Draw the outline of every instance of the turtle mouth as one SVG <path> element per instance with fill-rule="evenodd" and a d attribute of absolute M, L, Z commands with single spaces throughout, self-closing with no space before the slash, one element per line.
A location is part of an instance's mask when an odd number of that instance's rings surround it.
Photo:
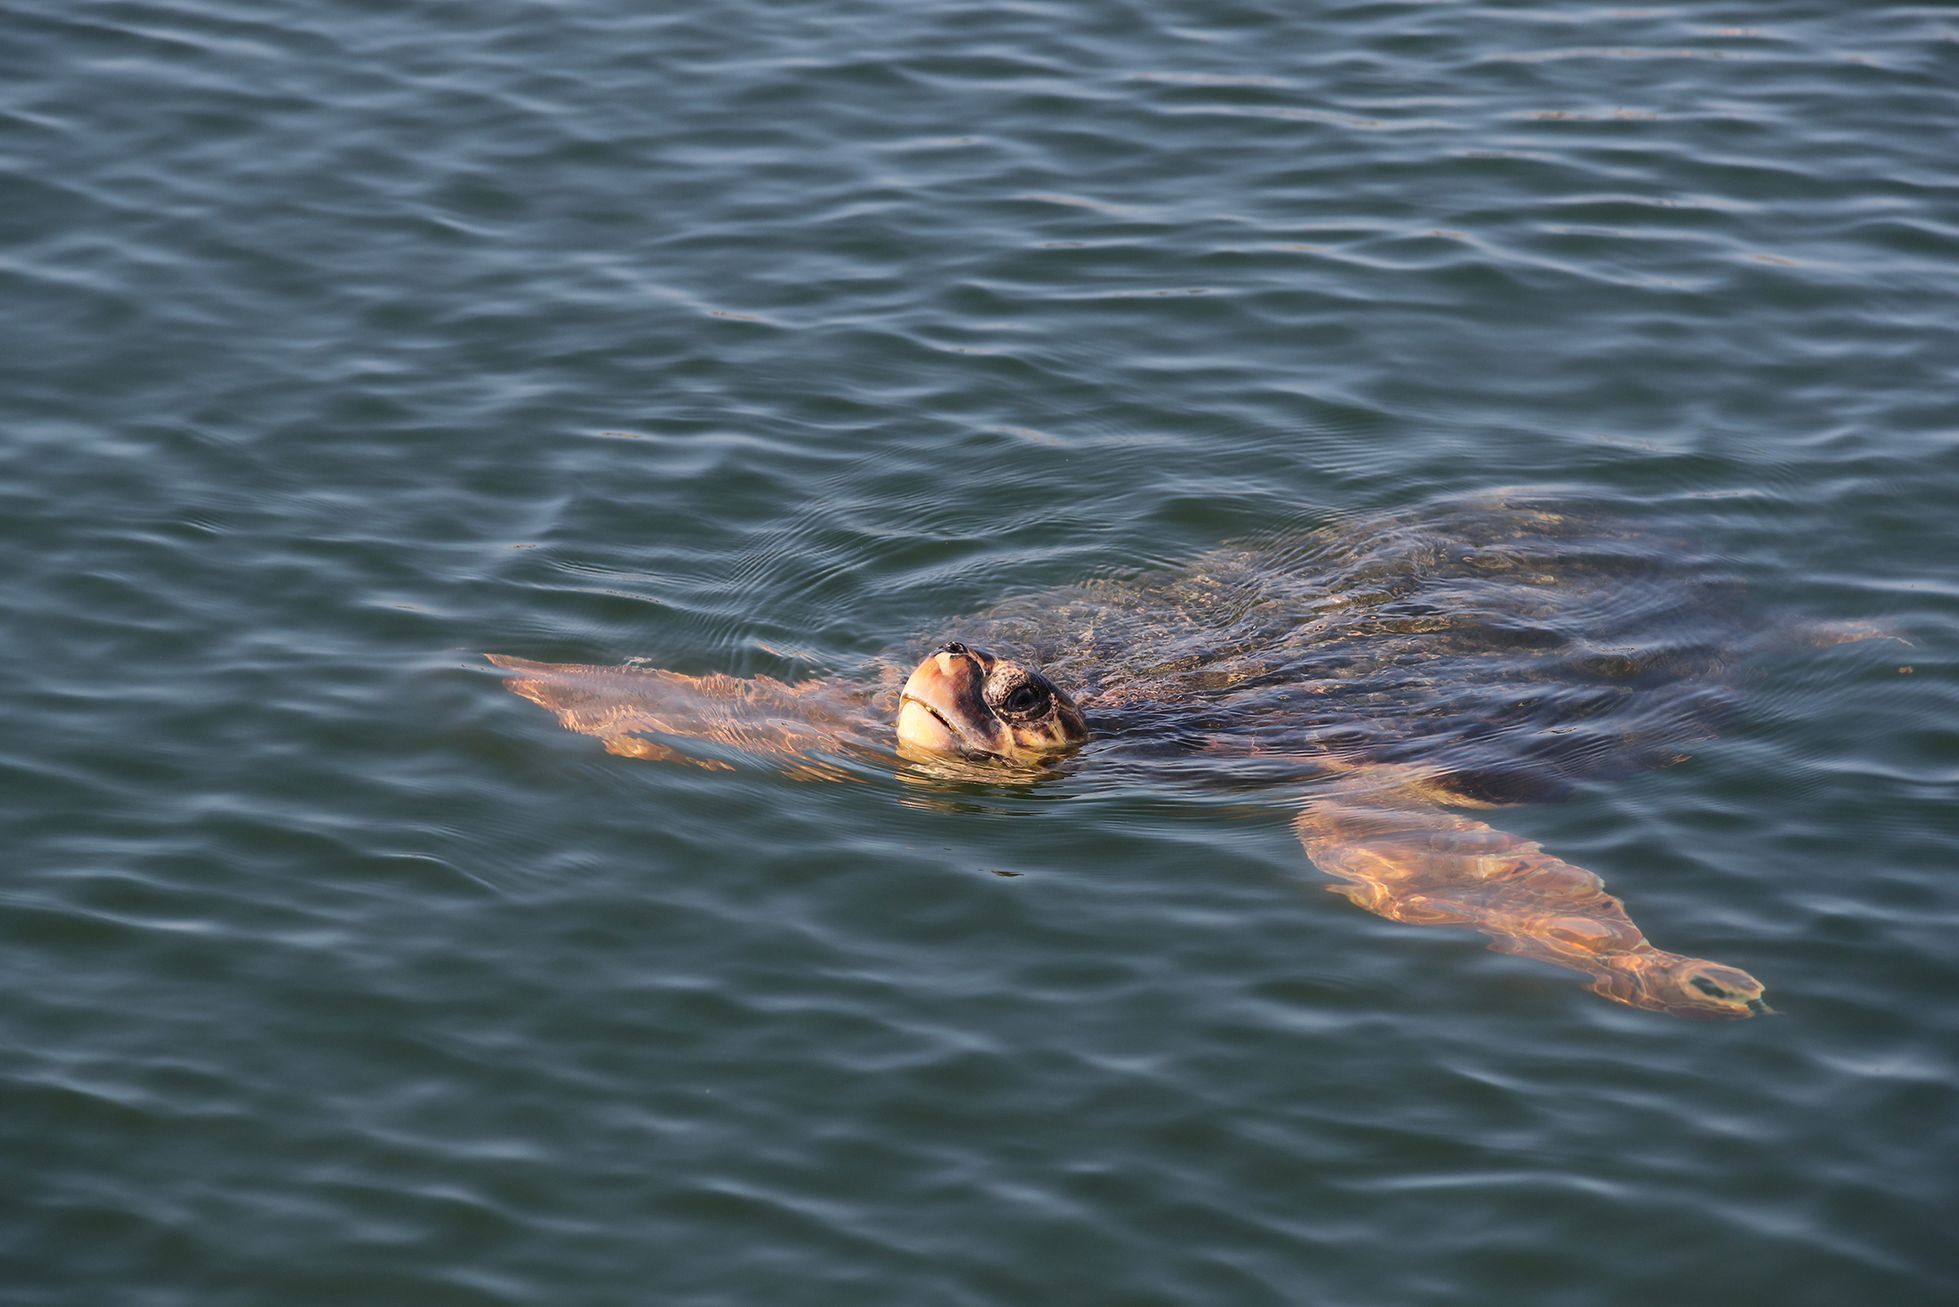
<path fill-rule="evenodd" d="M 992 750 L 975 745 L 972 741 L 970 733 L 939 708 L 920 696 L 905 692 L 900 695 L 901 708 L 904 704 L 915 705 L 939 724 L 950 737 L 959 741 L 963 747 L 962 751 L 971 756 L 991 758 L 1001 756 Z"/>
<path fill-rule="evenodd" d="M 940 647 L 918 667 L 900 692 L 900 737 L 908 737 L 915 746 L 982 759 L 1003 756 L 994 717 L 983 698 L 989 661 L 963 644 L 951 643 Z"/>

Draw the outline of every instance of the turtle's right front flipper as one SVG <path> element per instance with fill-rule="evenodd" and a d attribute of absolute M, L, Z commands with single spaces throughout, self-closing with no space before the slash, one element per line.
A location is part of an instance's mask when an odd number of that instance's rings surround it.
<path fill-rule="evenodd" d="M 487 654 L 488 660 L 509 675 L 507 689 L 555 714 L 564 728 L 597 737 L 608 751 L 622 756 L 683 763 L 721 771 L 731 767 L 717 752 L 734 751 L 778 765 L 797 779 L 840 779 L 847 775 L 830 760 L 838 755 L 873 747 L 860 707 L 833 682 L 815 681 L 792 685 L 766 677 L 742 678 L 716 674 L 693 676 L 654 668 L 543 663 L 499 654 Z"/>
<path fill-rule="evenodd" d="M 1443 806 L 1443 796 L 1396 768 L 1366 768 L 1336 778 L 1311 798 L 1295 825 L 1308 857 L 1324 872 L 1346 883 L 1329 887 L 1377 915 L 1415 925 L 1469 925 L 1489 936 L 1495 949 L 1588 973 L 1593 992 L 1635 1007 L 1689 1016 L 1747 1017 L 1768 1011 L 1760 982 L 1737 968 L 1663 951 L 1652 946 L 1595 874 L 1545 853 L 1540 846 Z"/>

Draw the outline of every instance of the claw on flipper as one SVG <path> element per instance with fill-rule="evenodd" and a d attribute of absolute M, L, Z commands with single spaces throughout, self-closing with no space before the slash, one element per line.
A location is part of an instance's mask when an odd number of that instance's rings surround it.
<path fill-rule="evenodd" d="M 1601 960 L 1609 970 L 1598 975 L 1591 985 L 1592 991 L 1630 1005 L 1684 1016 L 1706 1018 L 1743 1018 L 1774 1013 L 1763 998 L 1763 985 L 1748 973 L 1734 967 L 1654 949 L 1649 945 L 1643 950 Z"/>

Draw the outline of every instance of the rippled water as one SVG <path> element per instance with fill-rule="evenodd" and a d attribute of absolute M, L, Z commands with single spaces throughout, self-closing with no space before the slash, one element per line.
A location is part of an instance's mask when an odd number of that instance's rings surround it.
<path fill-rule="evenodd" d="M 0 3 L 0 704 L 1 1301 L 12 1303 L 969 1303 L 1950 1302 L 1956 1293 L 1959 781 L 1959 177 L 1959 32 L 1950 6 L 1130 3 L 381 6 L 377 4 Z M 1763 644 L 1722 726 L 1691 758 L 1492 817 L 1604 877 L 1656 939 L 1761 976 L 1779 1016 L 1703 1025 L 1608 1005 L 1553 968 L 1368 915 L 1324 889 L 1287 824 L 1295 796 L 1084 769 L 1045 787 L 933 787 L 895 770 L 846 786 L 621 759 L 506 693 L 480 653 L 802 679 L 933 644 L 961 616 L 1262 541 L 1513 487 L 1605 508 L 1714 565 L 1764 623 L 1868 622 L 1910 643 Z"/>

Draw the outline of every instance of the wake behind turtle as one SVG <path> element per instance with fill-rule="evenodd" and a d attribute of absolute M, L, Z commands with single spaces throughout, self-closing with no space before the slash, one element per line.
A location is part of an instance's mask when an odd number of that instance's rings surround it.
<path fill-rule="evenodd" d="M 1654 948 L 1595 876 L 1469 813 L 1559 795 L 1576 782 L 1677 761 L 1733 709 L 1734 666 L 1761 637 L 1736 584 L 1717 561 L 1603 518 L 1510 496 L 1453 502 L 1216 551 L 1174 570 L 1091 582 L 1014 601 L 948 626 L 934 651 L 878 657 L 858 675 L 801 682 L 536 662 L 490 654 L 513 690 L 619 754 L 727 768 L 744 755 L 813 779 L 843 778 L 852 760 L 907 767 L 926 776 L 1018 780 L 1069 767 L 1268 791 L 1296 810 L 1294 826 L 1310 860 L 1354 903 L 1399 922 L 1476 927 L 1499 949 L 1588 973 L 1594 992 L 1636 1007 L 1691 1015 L 1744 1017 L 1766 1010 L 1760 984 L 1743 970 Z"/>

